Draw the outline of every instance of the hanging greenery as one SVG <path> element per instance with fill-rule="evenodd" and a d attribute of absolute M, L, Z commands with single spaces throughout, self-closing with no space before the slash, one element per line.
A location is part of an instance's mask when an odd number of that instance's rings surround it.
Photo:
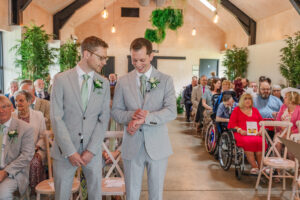
<path fill-rule="evenodd" d="M 183 105 L 181 103 L 182 95 L 181 94 L 177 97 L 176 101 L 177 107 L 177 112 L 178 114 L 182 114 L 184 111 Z"/>
<path fill-rule="evenodd" d="M 55 52 L 58 50 L 54 48 L 49 48 L 48 43 L 53 35 L 48 34 L 43 30 L 43 26 L 37 26 L 33 24 L 29 27 L 24 25 L 25 32 L 22 36 L 22 40 L 18 41 L 19 44 L 15 45 L 11 50 L 16 52 L 15 61 L 17 67 L 21 67 L 21 73 L 19 77 L 21 79 L 28 79 L 32 80 L 41 79 L 46 80 L 49 73 L 48 69 L 49 65 L 54 64 L 54 59 L 56 56 Z"/>
<path fill-rule="evenodd" d="M 233 46 L 233 49 L 230 49 L 226 50 L 224 59 L 223 64 L 226 68 L 225 73 L 227 77 L 229 80 L 233 80 L 237 77 L 245 77 L 246 75 L 249 62 L 247 61 L 248 57 L 248 49 L 246 48 L 238 48 L 235 46 Z"/>
<path fill-rule="evenodd" d="M 183 15 L 181 10 L 179 9 L 174 9 L 170 7 L 166 7 L 168 8 L 161 9 L 157 9 L 153 11 L 150 17 L 150 20 L 152 24 L 152 26 L 156 28 L 157 29 L 146 29 L 145 36 L 145 38 L 152 42 L 154 42 L 158 44 L 162 42 L 165 38 L 166 34 L 166 29 L 168 28 L 172 30 L 176 30 L 183 25 Z"/>
<path fill-rule="evenodd" d="M 61 72 L 65 71 L 72 68 L 76 66 L 77 63 L 80 59 L 80 54 L 78 50 L 78 48 L 80 45 L 80 44 L 75 42 L 71 39 L 70 38 L 67 42 L 60 47 L 59 59 L 60 69 Z"/>
<path fill-rule="evenodd" d="M 296 87 L 300 85 L 300 77 L 299 79 L 300 73 L 300 31 L 299 31 L 295 33 L 295 37 L 288 37 L 285 41 L 287 45 L 287 46 L 281 49 L 281 58 L 280 69 L 281 75 L 285 77 L 288 82 L 288 85 L 292 87 Z"/>

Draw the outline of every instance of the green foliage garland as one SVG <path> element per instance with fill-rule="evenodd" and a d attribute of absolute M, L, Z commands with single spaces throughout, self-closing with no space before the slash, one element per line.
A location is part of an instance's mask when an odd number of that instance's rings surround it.
<path fill-rule="evenodd" d="M 77 63 L 80 59 L 80 53 L 78 52 L 78 48 L 80 44 L 76 43 L 74 43 L 71 39 L 61 46 L 60 51 L 59 57 L 60 71 L 65 71 L 72 68 L 76 66 Z"/>
<path fill-rule="evenodd" d="M 168 28 L 172 30 L 175 30 L 183 25 L 183 16 L 182 11 L 178 9 L 174 9 L 170 7 L 168 7 L 164 9 L 157 9 L 153 11 L 150 17 L 150 20 L 152 24 L 152 26 L 156 28 L 157 29 L 146 29 L 145 36 L 145 38 L 149 40 L 158 44 L 162 42 L 165 38 L 166 34 L 166 29 Z"/>
<path fill-rule="evenodd" d="M 184 112 L 183 105 L 181 103 L 182 95 L 181 94 L 177 97 L 176 101 L 177 107 L 177 112 L 178 114 L 182 114 Z"/>
<path fill-rule="evenodd" d="M 16 45 L 10 50 L 16 51 L 16 57 L 15 62 L 17 67 L 21 67 L 22 72 L 19 78 L 22 79 L 28 79 L 32 80 L 41 79 L 46 80 L 49 73 L 48 66 L 54 63 L 53 59 L 57 56 L 55 55 L 56 49 L 54 48 L 49 48 L 48 45 L 49 40 L 52 38 L 52 35 L 48 34 L 43 30 L 43 26 L 37 26 L 33 24 L 29 27 L 24 25 L 25 32 L 23 35 L 23 39 Z"/>
<path fill-rule="evenodd" d="M 246 48 L 238 48 L 235 46 L 233 46 L 233 49 L 230 49 L 226 50 L 225 54 L 225 58 L 223 62 L 223 64 L 226 68 L 225 73 L 227 77 L 229 80 L 233 80 L 237 77 L 245 77 L 247 72 L 247 68 L 249 63 L 247 60 L 248 56 L 248 49 Z"/>
<path fill-rule="evenodd" d="M 287 45 L 287 46 L 281 49 L 281 56 L 280 71 L 282 75 L 283 76 L 287 79 L 289 86 L 294 87 L 296 87 L 300 85 L 300 77 L 299 79 L 300 73 L 300 31 L 299 31 L 295 33 L 295 37 L 288 37 L 285 41 Z"/>

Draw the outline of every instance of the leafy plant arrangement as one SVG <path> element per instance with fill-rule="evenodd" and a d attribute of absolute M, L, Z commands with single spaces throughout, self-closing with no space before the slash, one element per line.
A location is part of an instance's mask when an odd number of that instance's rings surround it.
<path fill-rule="evenodd" d="M 166 35 L 166 29 L 176 30 L 183 25 L 183 15 L 181 10 L 179 9 L 174 9 L 170 7 L 166 7 L 168 8 L 161 9 L 157 9 L 153 11 L 150 17 L 150 22 L 151 20 L 152 26 L 156 28 L 154 29 L 146 29 L 145 36 L 145 38 L 152 42 L 159 44 L 165 39 Z"/>
<path fill-rule="evenodd" d="M 248 55 L 248 49 L 246 48 L 238 48 L 235 46 L 233 46 L 233 49 L 230 49 L 226 50 L 225 54 L 225 58 L 222 65 L 226 67 L 225 73 L 227 77 L 229 80 L 233 80 L 237 77 L 245 77 L 246 75 L 249 62 L 247 61 Z"/>
<path fill-rule="evenodd" d="M 29 27 L 24 25 L 25 32 L 22 37 L 18 44 L 12 47 L 11 51 L 16 51 L 16 57 L 15 62 L 17 67 L 21 67 L 21 73 L 19 77 L 21 79 L 29 79 L 31 80 L 42 79 L 46 80 L 49 73 L 48 69 L 49 65 L 54 64 L 54 59 L 56 56 L 55 51 L 56 53 L 57 49 L 48 47 L 49 40 L 54 36 L 49 34 L 48 34 L 43 30 L 43 26 L 37 26 L 33 24 Z"/>
<path fill-rule="evenodd" d="M 281 49 L 281 54 L 280 73 L 281 73 L 283 77 L 285 77 L 287 81 L 289 86 L 294 87 L 296 87 L 300 85 L 300 77 L 299 79 L 300 73 L 300 31 L 299 31 L 295 33 L 295 37 L 288 37 L 285 41 L 287 45 L 287 46 Z"/>
<path fill-rule="evenodd" d="M 59 57 L 60 71 L 62 72 L 72 68 L 76 66 L 77 63 L 80 59 L 80 54 L 78 50 L 78 48 L 80 45 L 79 43 L 73 42 L 70 38 L 67 42 L 60 47 Z"/>
<path fill-rule="evenodd" d="M 177 112 L 178 114 L 182 114 L 184 111 L 183 105 L 181 103 L 182 95 L 181 94 L 177 97 L 176 101 L 177 107 Z"/>

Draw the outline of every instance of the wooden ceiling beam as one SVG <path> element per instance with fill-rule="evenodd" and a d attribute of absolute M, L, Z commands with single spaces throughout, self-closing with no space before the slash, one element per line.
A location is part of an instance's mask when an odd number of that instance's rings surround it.
<path fill-rule="evenodd" d="M 300 0 L 290 0 L 291 3 L 298 13 L 300 16 Z"/>
<path fill-rule="evenodd" d="M 53 29 L 54 37 L 55 39 L 59 39 L 60 36 L 59 33 L 60 30 L 68 20 L 75 12 L 78 9 L 83 6 L 91 0 L 75 0 L 75 1 L 60 11 L 53 15 Z"/>
<path fill-rule="evenodd" d="M 32 1 L 33 0 L 12 0 L 11 3 L 11 23 L 15 25 L 19 25 L 22 24 L 23 12 Z"/>
<path fill-rule="evenodd" d="M 249 37 L 249 41 L 248 44 L 251 45 L 256 44 L 256 24 L 255 20 L 254 20 L 241 10 L 228 0 L 221 0 L 221 5 L 229 11 L 236 17 L 246 33 Z"/>

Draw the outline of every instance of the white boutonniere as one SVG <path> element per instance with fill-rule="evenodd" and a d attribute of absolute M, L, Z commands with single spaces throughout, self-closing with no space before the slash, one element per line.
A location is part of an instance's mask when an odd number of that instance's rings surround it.
<path fill-rule="evenodd" d="M 11 142 L 12 139 L 17 140 L 18 134 L 17 130 L 13 130 L 15 131 L 9 131 L 8 133 L 9 139 Z"/>
<path fill-rule="evenodd" d="M 155 89 L 158 85 L 160 82 L 157 78 L 153 77 L 151 78 L 150 78 L 148 82 L 150 85 L 150 90 L 153 89 Z"/>
<path fill-rule="evenodd" d="M 103 87 L 103 82 L 100 80 L 98 79 L 93 81 L 94 85 L 94 91 L 97 89 L 102 89 Z M 97 93 L 100 94 L 100 92 Z"/>

